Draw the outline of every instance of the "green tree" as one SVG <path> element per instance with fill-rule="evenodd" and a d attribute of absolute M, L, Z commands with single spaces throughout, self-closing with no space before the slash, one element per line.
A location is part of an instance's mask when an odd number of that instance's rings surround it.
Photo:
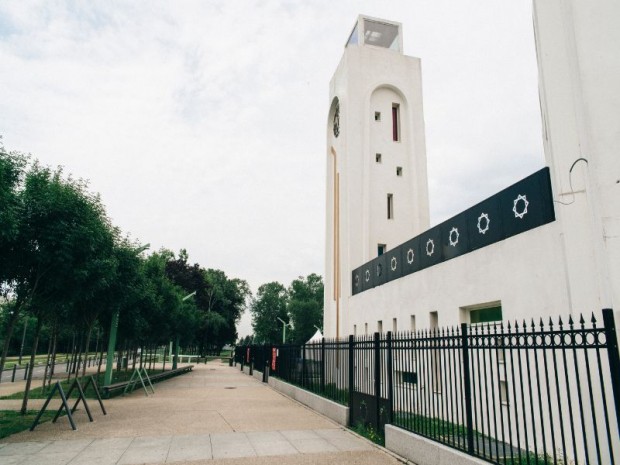
<path fill-rule="evenodd" d="M 234 342 L 237 336 L 236 325 L 245 307 L 245 303 L 250 293 L 248 285 L 244 280 L 236 279 L 229 279 L 223 271 L 212 269 L 205 270 L 196 263 L 192 265 L 189 264 L 187 250 L 181 250 L 177 259 L 170 251 L 166 267 L 166 273 L 173 282 L 183 288 L 187 293 L 196 292 L 195 303 L 201 315 L 196 325 L 195 337 L 200 349 L 203 353 L 208 350 L 220 351 L 225 344 Z"/>
<path fill-rule="evenodd" d="M 0 140 L 0 269 L 0 300 L 6 300 L 14 297 L 14 290 L 16 282 L 16 268 L 19 257 L 16 253 L 16 240 L 19 233 L 22 206 L 21 191 L 25 175 L 28 158 L 18 153 L 7 153 L 2 145 Z M 12 335 L 21 313 L 21 306 L 12 302 L 10 308 L 6 306 L 3 315 L 4 325 L 2 349 L 0 356 L 0 374 L 4 366 Z"/>
<path fill-rule="evenodd" d="M 103 206 L 98 197 L 87 192 L 85 181 L 62 177 L 62 169 L 52 170 L 35 163 L 26 175 L 22 199 L 21 227 L 15 241 L 18 260 L 15 261 L 17 302 L 37 319 L 30 364 L 34 364 L 41 330 L 44 322 L 63 309 L 78 302 L 82 292 L 92 292 L 88 285 L 96 272 L 93 263 L 111 240 L 111 234 Z M 29 372 L 21 412 L 26 413 L 32 371 Z M 89 288 L 82 291 L 82 286 Z"/>
<path fill-rule="evenodd" d="M 287 292 L 285 287 L 279 282 L 270 282 L 260 286 L 256 296 L 252 301 L 250 309 L 252 316 L 252 325 L 254 333 L 254 341 L 257 343 L 277 344 L 282 342 L 282 323 L 277 319 L 279 318 L 288 323 L 289 319 L 287 312 Z"/>
<path fill-rule="evenodd" d="M 298 343 L 305 343 L 316 331 L 316 327 L 322 327 L 323 317 L 323 294 L 324 294 L 322 277 L 316 274 L 311 274 L 306 277 L 300 277 L 292 282 L 288 290 L 288 296 L 287 311 L 292 321 L 294 329 L 291 334 L 293 342 Z"/>

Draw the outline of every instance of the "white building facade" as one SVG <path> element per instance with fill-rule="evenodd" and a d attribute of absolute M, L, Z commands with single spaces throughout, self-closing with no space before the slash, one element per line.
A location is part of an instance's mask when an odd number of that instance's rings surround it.
<path fill-rule="evenodd" d="M 615 44 L 620 43 L 620 32 L 613 20 L 620 17 L 620 3 L 609 0 L 595 2 L 548 0 L 533 3 L 546 169 L 430 229 L 420 60 L 403 54 L 401 24 L 360 16 L 348 41 L 342 59 L 330 84 L 330 110 L 328 119 L 326 160 L 327 176 L 324 331 L 326 338 L 449 326 L 471 322 L 525 319 L 594 312 L 619 305 L 620 295 L 620 57 Z"/>

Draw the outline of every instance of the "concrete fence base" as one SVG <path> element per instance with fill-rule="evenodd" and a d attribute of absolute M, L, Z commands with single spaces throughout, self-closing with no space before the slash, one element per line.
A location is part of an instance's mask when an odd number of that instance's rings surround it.
<path fill-rule="evenodd" d="M 488 462 L 476 458 L 454 449 L 392 425 L 385 425 L 385 444 L 386 448 L 399 455 L 419 465 L 488 465 Z"/>
<path fill-rule="evenodd" d="M 293 399 L 301 403 L 344 426 L 348 426 L 349 418 L 349 408 L 337 403 L 290 384 L 273 377 L 269 377 L 268 383 L 272 388 Z"/>

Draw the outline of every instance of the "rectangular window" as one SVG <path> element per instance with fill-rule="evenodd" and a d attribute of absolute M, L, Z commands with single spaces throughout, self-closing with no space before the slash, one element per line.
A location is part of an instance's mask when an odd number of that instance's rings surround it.
<path fill-rule="evenodd" d="M 376 163 L 381 163 L 382 161 L 382 157 L 381 153 L 376 153 L 375 156 Z"/>
<path fill-rule="evenodd" d="M 393 194 L 387 194 L 387 218 L 389 219 L 393 219 L 394 217 L 393 204 Z"/>
<path fill-rule="evenodd" d="M 393 333 L 397 333 L 398 328 L 397 325 L 397 318 L 393 318 L 392 325 L 392 331 Z"/>
<path fill-rule="evenodd" d="M 398 176 L 402 176 L 402 169 L 403 171 L 402 167 L 397 167 L 396 170 L 396 175 Z"/>
<path fill-rule="evenodd" d="M 402 379 L 403 383 L 417 384 L 417 373 L 415 372 L 402 372 Z"/>
<path fill-rule="evenodd" d="M 383 255 L 386 251 L 386 244 L 378 244 L 378 256 L 379 256 Z"/>
<path fill-rule="evenodd" d="M 392 123 L 393 141 L 400 141 L 400 125 L 399 104 L 392 104 Z"/>
<path fill-rule="evenodd" d="M 357 334 L 357 325 L 354 325 L 353 328 L 353 335 L 356 336 Z"/>
<path fill-rule="evenodd" d="M 416 319 L 415 315 L 411 315 L 410 318 L 410 330 L 411 332 L 415 332 L 416 330 Z"/>
<path fill-rule="evenodd" d="M 368 335 L 368 323 L 365 323 L 365 335 Z"/>
<path fill-rule="evenodd" d="M 502 321 L 502 310 L 501 306 L 497 306 L 493 307 L 478 309 L 474 309 L 470 310 L 470 323 L 473 324 L 487 323 L 489 322 Z"/>
<path fill-rule="evenodd" d="M 374 114 L 374 118 L 377 122 L 381 121 L 381 113 L 379 112 L 375 112 Z"/>
<path fill-rule="evenodd" d="M 382 319 L 381 321 L 380 319 L 377 323 L 377 330 L 379 333 L 383 333 Z"/>

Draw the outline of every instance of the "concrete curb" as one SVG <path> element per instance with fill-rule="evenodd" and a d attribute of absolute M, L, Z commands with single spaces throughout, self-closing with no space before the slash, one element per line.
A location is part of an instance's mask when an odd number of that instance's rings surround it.
<path fill-rule="evenodd" d="M 299 388 L 276 378 L 270 377 L 268 383 L 272 388 L 280 392 L 319 413 L 333 420 L 340 425 L 347 427 L 349 422 L 349 408 L 300 388 Z"/>
<path fill-rule="evenodd" d="M 385 425 L 385 440 L 386 448 L 403 457 L 419 465 L 488 465 L 488 462 L 482 460 L 471 456 L 457 450 L 394 426 L 392 425 Z"/>

